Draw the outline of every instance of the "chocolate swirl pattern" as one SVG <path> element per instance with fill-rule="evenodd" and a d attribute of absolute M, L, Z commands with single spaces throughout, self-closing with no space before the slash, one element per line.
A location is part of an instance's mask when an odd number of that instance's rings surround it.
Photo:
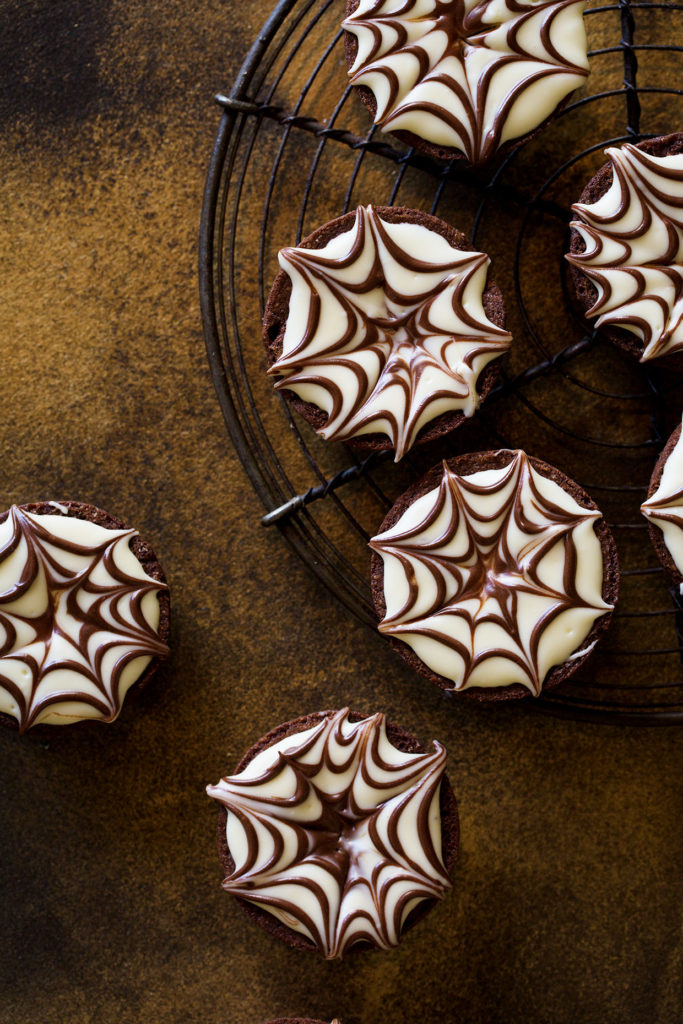
<path fill-rule="evenodd" d="M 673 565 L 679 576 L 683 578 L 683 426 L 679 431 L 679 435 L 673 448 L 666 459 L 659 482 L 651 496 L 641 506 L 641 512 L 651 524 L 661 530 L 665 546 L 671 557 Z"/>
<path fill-rule="evenodd" d="M 584 251 L 567 255 L 568 260 L 588 277 L 598 291 L 597 299 L 586 315 L 598 318 L 596 327 L 613 326 L 632 332 L 643 344 L 642 362 L 681 351 L 683 347 L 683 155 L 654 156 L 629 144 L 604 151 L 612 163 L 613 177 L 610 189 L 596 202 L 591 204 L 577 203 L 572 208 L 579 218 L 571 224 L 584 242 Z"/>
<path fill-rule="evenodd" d="M 415 500 L 393 526 L 373 539 L 370 545 L 383 559 L 386 614 L 378 630 L 407 643 L 431 670 L 452 683 L 452 689 L 521 685 L 537 696 L 550 669 L 585 654 L 590 647 L 581 648 L 597 619 L 612 609 L 603 599 L 603 555 L 594 527 L 600 511 L 584 508 L 558 484 L 536 470 L 525 453 L 517 450 L 503 468 L 485 469 L 462 477 L 443 464 L 439 485 Z"/>
<path fill-rule="evenodd" d="M 396 945 L 406 917 L 422 900 L 442 897 L 450 883 L 442 862 L 439 793 L 447 752 L 435 741 L 433 753 L 403 753 L 389 741 L 382 713 L 351 723 L 347 708 L 322 720 L 317 726 L 287 737 L 258 754 L 239 775 L 223 779 L 206 791 L 227 809 L 226 838 L 235 868 L 222 884 L 226 890 L 263 908 L 291 928 L 311 940 L 327 959 L 341 957 L 352 945 L 364 941 L 385 950 Z"/>
<path fill-rule="evenodd" d="M 413 444 L 422 427 L 444 413 L 455 410 L 470 417 L 478 406 L 477 380 L 486 366 L 509 348 L 511 335 L 489 321 L 482 304 L 490 259 L 485 254 L 454 249 L 441 235 L 420 224 L 387 222 L 371 206 L 358 208 L 353 228 L 335 237 L 322 249 L 290 248 L 280 251 L 280 265 L 291 279 L 292 289 L 281 357 L 268 370 L 281 378 L 275 387 L 288 389 L 322 409 L 329 417 L 319 432 L 325 439 L 344 440 L 372 432 L 388 436 L 399 460 Z"/>
<path fill-rule="evenodd" d="M 0 711 L 18 720 L 21 731 L 39 723 L 64 724 L 88 717 L 111 721 L 118 715 L 126 690 L 138 679 L 153 657 L 168 653 L 158 634 L 160 615 L 158 595 L 166 585 L 148 576 L 130 548 L 130 541 L 138 535 L 133 529 L 113 530 L 72 516 L 33 514 L 13 505 L 0 527 Z"/>
<path fill-rule="evenodd" d="M 349 72 L 352 84 L 369 88 L 376 104 L 375 123 L 387 131 L 406 131 L 438 147 L 458 151 L 473 165 L 486 163 L 504 143 L 521 138 L 541 125 L 568 94 L 578 87 L 588 72 L 587 47 L 583 21 L 584 0 L 502 0 L 361 0 L 342 26 L 357 39 L 357 54 Z"/>

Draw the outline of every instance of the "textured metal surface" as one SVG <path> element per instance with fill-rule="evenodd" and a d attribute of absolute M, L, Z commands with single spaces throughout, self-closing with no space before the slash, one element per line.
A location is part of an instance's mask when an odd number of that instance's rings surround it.
<path fill-rule="evenodd" d="M 589 6 L 586 15 L 592 70 L 586 87 L 576 94 L 553 125 L 523 149 L 511 153 L 492 171 L 467 171 L 431 160 L 368 127 L 366 113 L 344 82 L 343 45 L 336 6 L 324 0 L 284 0 L 275 9 L 253 47 L 230 94 L 217 96 L 224 111 L 209 173 L 203 213 L 201 266 L 203 310 L 210 364 L 229 432 L 267 513 L 263 523 L 277 523 L 293 547 L 340 600 L 369 627 L 376 624 L 367 586 L 366 542 L 406 483 L 445 454 L 496 447 L 520 447 L 559 466 L 581 483 L 601 505 L 618 539 L 623 589 L 613 628 L 589 665 L 560 690 L 535 702 L 537 709 L 599 720 L 666 723 L 683 721 L 681 609 L 649 545 L 646 525 L 639 512 L 656 455 L 680 415 L 683 391 L 654 368 L 643 371 L 591 333 L 571 303 L 565 261 L 570 206 L 602 161 L 604 146 L 669 132 L 683 121 L 683 99 L 676 72 L 680 48 L 671 42 L 683 23 L 680 4 L 621 3 Z M 346 450 L 320 442 L 265 383 L 258 325 L 276 265 L 275 251 L 361 201 L 422 207 L 469 231 L 474 246 L 488 252 L 507 303 L 515 344 L 503 381 L 473 421 L 442 445 L 411 454 L 398 469 L 382 458 L 358 460 Z M 260 223 L 258 252 L 243 224 Z"/>

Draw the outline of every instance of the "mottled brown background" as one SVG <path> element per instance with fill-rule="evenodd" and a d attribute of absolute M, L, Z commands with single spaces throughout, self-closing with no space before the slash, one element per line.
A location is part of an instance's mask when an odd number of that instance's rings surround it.
<path fill-rule="evenodd" d="M 341 1016 L 345 1024 L 447 1020 L 464 1024 L 668 1024 L 679 1020 L 683 978 L 681 729 L 577 725 L 519 711 L 453 706 L 404 668 L 379 639 L 348 617 L 273 533 L 259 527 L 260 510 L 228 441 L 206 367 L 197 295 L 196 243 L 204 174 L 218 119 L 211 94 L 229 85 L 269 8 L 269 0 L 249 3 L 185 0 L 3 0 L 0 4 L 0 192 L 2 196 L 0 504 L 62 497 L 93 501 L 128 519 L 154 542 L 174 589 L 173 659 L 147 692 L 130 697 L 115 726 L 54 730 L 47 738 L 1 733 L 0 1020 L 9 1024 L 184 1022 L 254 1024 L 279 1015 Z M 391 955 L 368 955 L 332 965 L 288 951 L 252 925 L 221 889 L 214 839 L 215 813 L 203 791 L 267 728 L 300 712 L 344 703 L 370 710 L 381 707 L 424 740 L 439 737 L 449 748 L 451 776 L 461 802 L 463 841 L 453 894 Z"/>

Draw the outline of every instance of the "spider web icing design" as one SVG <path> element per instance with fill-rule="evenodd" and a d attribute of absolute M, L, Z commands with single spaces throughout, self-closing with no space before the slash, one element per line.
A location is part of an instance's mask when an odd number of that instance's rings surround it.
<path fill-rule="evenodd" d="M 662 531 L 664 542 L 679 575 L 683 577 L 683 426 L 677 440 L 664 465 L 658 485 L 652 494 L 641 506 L 641 512 L 651 524 Z"/>
<path fill-rule="evenodd" d="M 680 351 L 683 346 L 683 155 L 655 157 L 629 144 L 619 148 L 609 148 L 605 152 L 613 167 L 613 181 L 607 192 L 594 204 L 576 203 L 572 208 L 580 219 L 571 223 L 584 241 L 585 251 L 568 255 L 568 260 L 592 281 L 598 292 L 597 300 L 585 315 L 598 318 L 596 326 L 616 326 L 632 333 L 643 342 L 642 362 Z"/>
<path fill-rule="evenodd" d="M 584 0 L 539 1 L 533 0 L 362 0 L 342 26 L 357 38 L 357 56 L 349 72 L 352 84 L 370 88 L 376 103 L 375 122 L 387 131 L 408 131 L 437 146 L 460 151 L 472 165 L 487 162 L 504 143 L 522 137 L 537 128 L 569 93 L 578 87 L 588 72 L 587 47 L 583 21 Z"/>
<path fill-rule="evenodd" d="M 372 540 L 370 545 L 384 560 L 384 591 L 387 609 L 379 631 L 406 642 L 427 666 L 453 683 L 453 689 L 521 684 L 537 696 L 550 669 L 586 652 L 580 648 L 598 618 L 612 609 L 602 598 L 603 557 L 594 526 L 601 512 L 583 508 L 557 484 L 537 472 L 524 452 L 516 451 L 507 466 L 459 477 L 444 462 L 439 486 L 416 500 L 393 526 Z"/>
<path fill-rule="evenodd" d="M 264 908 L 294 930 L 308 937 L 328 959 L 340 957 L 350 946 L 363 941 L 384 949 L 397 945 L 402 926 L 409 912 L 424 899 L 440 898 L 451 885 L 442 862 L 439 796 L 446 755 L 444 748 L 435 741 L 433 753 L 403 753 L 387 739 L 384 715 L 378 714 L 352 724 L 346 709 L 331 715 L 315 727 L 289 737 L 258 755 L 241 774 L 227 778 L 206 790 L 228 810 L 226 836 L 235 867 L 223 884 L 225 889 Z"/>
<path fill-rule="evenodd" d="M 470 417 L 478 407 L 477 380 L 486 365 L 509 349 L 511 334 L 489 322 L 482 304 L 490 261 L 485 254 L 455 249 L 437 232 L 410 222 L 396 223 L 383 220 L 372 206 L 357 208 L 354 228 L 335 237 L 322 249 L 290 248 L 280 251 L 280 265 L 293 282 L 281 357 L 268 370 L 281 378 L 275 387 L 289 389 L 329 414 L 326 424 L 318 431 L 325 439 L 344 440 L 369 433 L 386 434 L 399 460 L 413 444 L 421 428 L 441 414 L 455 410 Z"/>
<path fill-rule="evenodd" d="M 113 530 L 69 516 L 31 514 L 14 505 L 0 528 L 0 710 L 17 718 L 21 731 L 40 722 L 59 724 L 81 718 L 99 718 L 110 722 L 117 716 L 127 689 L 138 679 L 153 656 L 167 654 L 167 648 L 157 634 L 160 613 L 157 595 L 166 585 L 148 576 L 129 546 L 135 530 Z"/>

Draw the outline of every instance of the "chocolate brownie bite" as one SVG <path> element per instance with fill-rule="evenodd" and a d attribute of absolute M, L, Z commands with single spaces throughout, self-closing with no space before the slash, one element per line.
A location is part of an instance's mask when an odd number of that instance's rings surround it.
<path fill-rule="evenodd" d="M 505 312 L 500 290 L 488 277 L 489 257 L 471 250 L 464 235 L 436 217 L 408 208 L 363 206 L 319 228 L 295 248 L 282 249 L 279 256 L 281 270 L 275 279 L 265 311 L 264 336 L 270 373 L 293 406 L 324 439 L 348 442 L 361 451 L 394 450 L 398 461 L 415 443 L 427 442 L 445 434 L 473 415 L 498 378 L 495 360 L 509 349 L 511 337 L 505 329 Z"/>
<path fill-rule="evenodd" d="M 317 1020 L 313 1020 L 308 1018 L 277 1018 L 279 1019 L 267 1022 L 265 1024 L 341 1024 L 340 1020 L 336 1018 L 330 1022 L 325 1022 Z"/>
<path fill-rule="evenodd" d="M 586 660 L 609 623 L 618 592 L 619 575 L 615 542 L 596 505 L 578 485 L 558 470 L 520 451 L 505 450 L 464 455 L 436 466 L 397 500 L 372 541 L 371 582 L 380 631 L 409 665 L 445 690 L 484 700 L 505 700 L 540 694 L 567 679 Z"/>
<path fill-rule="evenodd" d="M 90 504 L 71 501 L 50 501 L 14 506 L 0 515 L 0 723 L 24 730 L 37 725 L 63 725 L 87 719 L 111 722 L 119 713 L 126 693 L 132 685 L 147 682 L 168 650 L 170 603 L 164 573 L 151 547 L 120 519 Z"/>
<path fill-rule="evenodd" d="M 345 710 L 313 713 L 277 727 L 252 747 L 238 764 L 235 774 L 206 789 L 220 804 L 218 830 L 220 859 L 225 873 L 223 888 L 237 896 L 251 918 L 293 948 L 318 951 L 327 959 L 341 958 L 350 949 L 371 948 L 390 949 L 398 944 L 402 931 L 423 916 L 451 887 L 450 877 L 458 848 L 459 831 L 456 801 L 444 772 L 447 751 L 436 741 L 429 753 L 408 732 L 386 721 L 382 713 L 367 717 Z"/>
<path fill-rule="evenodd" d="M 647 499 L 641 506 L 641 511 L 648 521 L 651 540 L 660 561 L 675 584 L 683 591 L 683 452 L 682 427 L 680 423 L 668 440 L 655 465 L 651 479 Z"/>
<path fill-rule="evenodd" d="M 653 360 L 675 370 L 683 370 L 683 133 L 676 133 L 637 144 L 606 149 L 608 160 L 591 180 L 572 209 L 578 218 L 572 222 L 569 259 L 576 298 L 586 318 L 596 319 L 596 328 L 609 340 L 645 364 Z"/>
<path fill-rule="evenodd" d="M 527 141 L 552 120 L 588 74 L 587 44 L 583 21 L 584 0 L 484 1 L 470 6 L 451 0 L 409 0 L 399 6 L 386 0 L 347 0 L 345 48 L 349 77 L 377 125 L 420 150 L 440 159 L 463 161 L 473 166 L 485 165 L 495 157 Z"/>

